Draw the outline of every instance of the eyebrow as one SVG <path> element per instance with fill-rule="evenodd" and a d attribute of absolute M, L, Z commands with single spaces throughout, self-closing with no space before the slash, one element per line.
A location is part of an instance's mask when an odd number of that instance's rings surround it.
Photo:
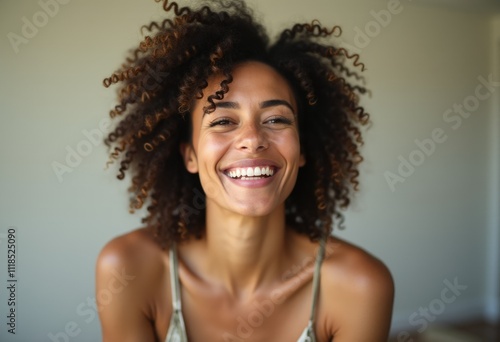
<path fill-rule="evenodd" d="M 272 99 L 274 100 L 269 100 L 261 102 L 259 105 L 261 109 L 263 109 L 282 105 L 285 106 L 291 110 L 294 115 L 295 115 L 295 111 L 290 103 L 284 100 L 276 99 Z M 240 109 L 240 105 L 236 102 L 226 101 L 215 102 L 216 107 L 220 108 L 233 109 Z"/>
<path fill-rule="evenodd" d="M 270 100 L 259 103 L 261 108 L 266 108 L 283 105 L 284 106 L 288 107 L 292 112 L 295 116 L 295 111 L 290 103 L 284 100 L 277 99 L 271 100 Z"/>

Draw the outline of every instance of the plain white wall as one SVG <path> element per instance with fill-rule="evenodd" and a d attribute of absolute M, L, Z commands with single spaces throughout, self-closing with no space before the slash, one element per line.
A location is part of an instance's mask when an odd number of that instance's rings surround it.
<path fill-rule="evenodd" d="M 427 308 L 438 321 L 470 319 L 488 314 L 491 319 L 498 316 L 498 242 L 499 138 L 498 100 L 479 101 L 477 109 L 454 130 L 453 123 L 443 121 L 443 113 L 473 96 L 480 76 L 488 79 L 498 58 L 499 25 L 488 14 L 422 6 L 403 0 L 384 26 L 377 24 L 374 14 L 388 8 L 389 1 L 314 0 L 303 2 L 249 0 L 272 34 L 292 22 L 316 19 L 327 25 L 340 24 L 344 31 L 339 43 L 360 53 L 367 70 L 364 75 L 374 96 L 363 101 L 373 120 L 373 126 L 365 135 L 365 162 L 362 168 L 362 187 L 346 217 L 347 229 L 336 234 L 362 246 L 383 260 L 390 268 L 397 283 L 393 325 L 394 332 L 422 327 L 420 310 Z M 126 184 L 115 179 L 112 170 L 104 171 L 107 154 L 103 145 L 89 145 L 85 132 L 98 130 L 113 103 L 113 92 L 102 87 L 102 80 L 119 66 L 125 54 L 141 37 L 139 27 L 153 19 L 162 18 L 161 6 L 153 1 L 60 1 L 59 7 L 38 30 L 15 50 L 7 37 L 11 33 L 22 35 L 23 20 L 44 20 L 39 2 L 0 1 L 0 109 L 0 252 L 3 271 L 6 252 L 5 234 L 9 226 L 17 227 L 17 335 L 8 334 L 1 320 L 0 337 L 2 341 L 50 341 L 48 334 L 57 334 L 73 324 L 76 334 L 70 341 L 93 341 L 101 339 L 98 320 L 88 300 L 94 299 L 94 263 L 99 250 L 111 237 L 140 226 L 140 217 L 127 214 Z M 385 172 L 398 173 L 399 157 L 417 156 L 415 140 L 429 139 L 434 129 L 441 129 L 446 136 L 403 183 L 397 183 L 393 192 L 383 176 Z M 89 154 L 59 180 L 53 169 L 54 161 L 65 165 L 68 149 L 90 146 Z M 440 297 L 446 280 L 455 280 L 466 287 L 453 302 L 441 306 Z M 0 292 L 0 318 L 8 314 L 6 291 Z M 7 287 L 6 272 L 0 273 L 0 288 Z M 361 42 L 359 31 L 371 33 Z M 493 88 L 494 97 L 499 98 L 498 86 Z M 421 323 L 410 322 L 412 315 Z"/>

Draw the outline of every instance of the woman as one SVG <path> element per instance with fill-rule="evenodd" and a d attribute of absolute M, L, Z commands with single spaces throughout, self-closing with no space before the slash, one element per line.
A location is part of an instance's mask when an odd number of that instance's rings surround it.
<path fill-rule="evenodd" d="M 110 116 L 124 116 L 106 140 L 107 145 L 115 144 L 111 162 L 124 153 L 118 177 L 123 179 L 127 170 L 132 170 L 131 211 L 147 205 L 149 215 L 143 219 L 144 227 L 114 239 L 104 247 L 98 258 L 96 291 L 104 341 L 386 341 L 390 325 L 394 289 L 391 275 L 383 263 L 358 247 L 330 235 L 335 220 L 342 221 L 341 209 L 348 206 L 350 193 L 358 186 L 359 147 L 362 143 L 360 127 L 367 122 L 367 115 L 358 104 L 358 94 L 366 93 L 363 87 L 348 83 L 349 76 L 362 79 L 344 65 L 345 57 L 359 67 L 358 56 L 320 42 L 339 31 L 338 27 L 328 30 L 315 21 L 311 24 L 298 24 L 286 31 L 271 46 L 263 27 L 256 22 L 243 2 L 217 3 L 195 9 L 179 6 L 166 0 L 162 4 L 167 12 L 174 12 L 174 18 L 146 26 L 155 35 L 146 37 L 120 70 L 104 81 L 105 86 L 120 82 L 119 102 Z"/>

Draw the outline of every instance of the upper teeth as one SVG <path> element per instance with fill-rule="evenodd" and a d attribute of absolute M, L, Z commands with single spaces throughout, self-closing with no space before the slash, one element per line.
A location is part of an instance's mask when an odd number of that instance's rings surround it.
<path fill-rule="evenodd" d="M 243 168 L 237 168 L 233 169 L 230 171 L 228 173 L 231 178 L 248 177 L 268 176 L 272 176 L 274 174 L 274 170 L 272 167 L 266 166 L 264 167 L 257 167 L 251 168 L 253 167 Z"/>

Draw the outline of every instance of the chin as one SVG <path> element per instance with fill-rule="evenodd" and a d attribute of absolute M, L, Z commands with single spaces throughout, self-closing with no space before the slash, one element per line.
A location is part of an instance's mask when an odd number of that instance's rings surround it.
<path fill-rule="evenodd" d="M 266 216 L 272 213 L 277 210 L 280 206 L 273 205 L 269 203 L 264 204 L 264 203 L 259 204 L 254 202 L 245 204 L 241 203 L 232 205 L 228 209 L 233 212 L 239 214 L 243 216 L 254 217 L 259 217 Z"/>

